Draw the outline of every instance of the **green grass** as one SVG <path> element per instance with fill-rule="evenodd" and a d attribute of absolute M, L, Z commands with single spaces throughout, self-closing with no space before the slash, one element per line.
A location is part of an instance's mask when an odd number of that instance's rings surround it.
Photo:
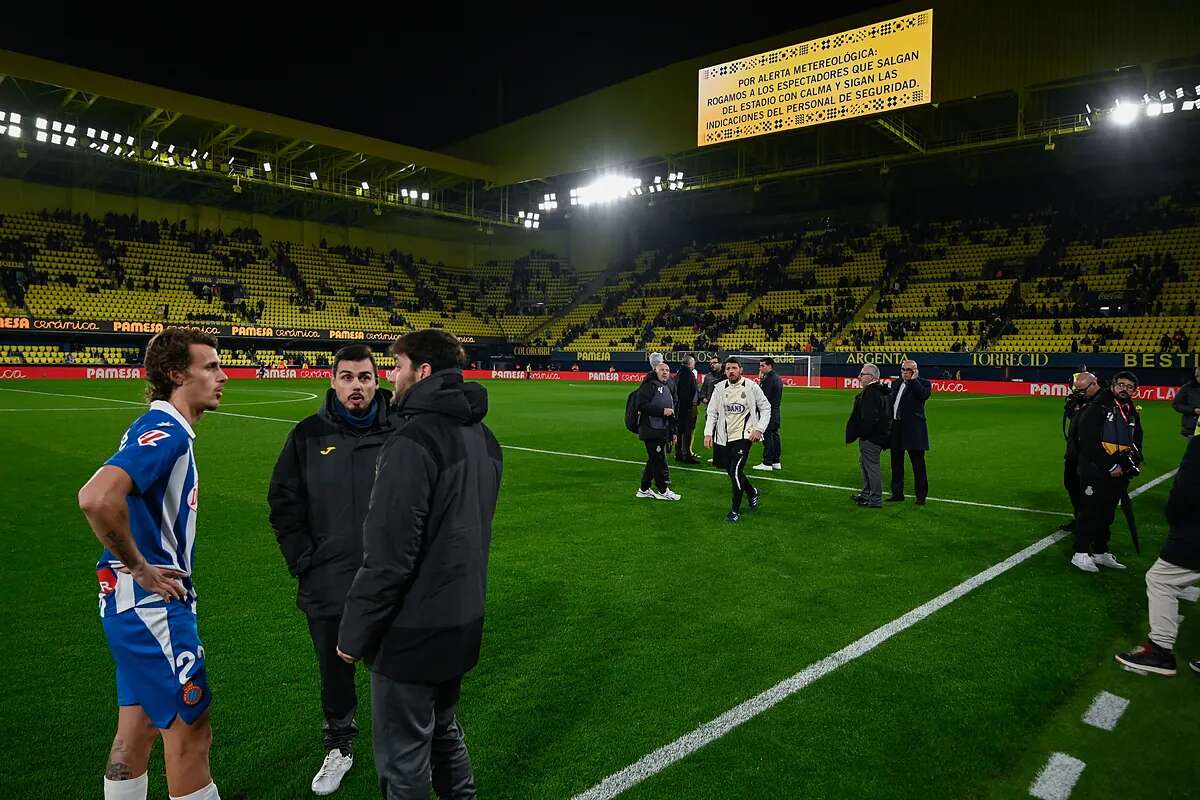
<path fill-rule="evenodd" d="M 730 489 L 722 472 L 672 469 L 678 505 L 633 499 L 641 466 L 508 449 L 494 533 L 483 661 L 465 680 L 461 711 L 482 797 L 565 799 L 1045 536 L 1060 520 L 1054 516 L 938 502 L 865 511 L 852 506 L 845 491 L 762 480 L 763 508 L 734 527 L 722 524 Z M 1021 798 L 1052 751 L 1070 752 L 1088 763 L 1074 797 L 1193 796 L 1200 777 L 1193 733 L 1200 706 L 1200 677 L 1185 670 L 1176 680 L 1141 678 L 1116 669 L 1111 654 L 1145 637 L 1144 575 L 1163 539 L 1166 482 L 1137 499 L 1144 554 L 1134 556 L 1121 521 L 1114 528 L 1114 550 L 1131 569 L 1090 577 L 1068 567 L 1069 541 L 1035 556 L 627 793 L 629 798 Z M 75 505 L 75 491 L 113 450 L 137 406 L 88 398 L 137 401 L 141 387 L 133 382 L 43 382 L 0 386 L 0 556 L 6 572 L 0 584 L 0 731 L 8 749 L 2 787 L 5 798 L 96 796 L 115 721 L 112 665 L 96 614 L 93 564 L 100 550 Z M 197 566 L 201 629 L 213 691 L 214 774 L 224 798 L 303 798 L 322 755 L 316 665 L 290 580 L 266 521 L 265 486 L 288 426 L 316 408 L 300 391 L 323 392 L 321 383 L 244 381 L 227 388 L 224 411 L 275 419 L 209 415 L 198 424 L 196 453 L 202 485 Z M 969 397 L 929 401 L 932 496 L 1062 512 L 1060 400 Z M 626 386 L 492 382 L 490 424 L 504 445 L 642 461 L 644 449 L 621 425 Z M 841 443 L 849 392 L 788 390 L 784 404 L 784 470 L 773 477 L 850 487 L 858 484 L 857 450 Z M 1166 403 L 1145 403 L 1147 479 L 1174 469 L 1182 452 L 1177 418 Z M 362 674 L 358 761 L 338 797 L 376 798 L 366 674 Z M 1133 700 L 1114 733 L 1094 732 L 1078 719 L 1102 688 Z M 1179 654 L 1200 656 L 1200 627 L 1190 620 L 1183 626 Z M 151 765 L 151 796 L 166 796 L 159 754 Z"/>

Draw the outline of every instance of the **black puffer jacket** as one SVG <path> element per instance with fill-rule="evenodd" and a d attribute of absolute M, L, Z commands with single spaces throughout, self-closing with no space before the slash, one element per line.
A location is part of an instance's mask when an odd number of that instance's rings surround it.
<path fill-rule="evenodd" d="M 868 441 L 885 448 L 889 446 L 892 420 L 889 388 L 877 381 L 866 387 L 856 396 L 851 415 L 846 424 L 845 442 L 849 444 L 861 439 Z"/>
<path fill-rule="evenodd" d="M 1136 458 L 1140 460 L 1144 455 L 1142 450 L 1143 434 L 1139 413 L 1133 401 L 1121 405 L 1110 389 L 1102 389 L 1075 419 L 1072 428 L 1079 463 L 1078 472 L 1080 478 L 1086 481 L 1117 480 L 1128 481 L 1128 476 L 1117 479 L 1112 477 L 1111 469 L 1121 463 L 1123 455 L 1130 451 L 1136 451 Z"/>
<path fill-rule="evenodd" d="M 1183 460 L 1175 477 L 1166 507 L 1166 515 L 1169 525 L 1169 533 L 1160 554 L 1163 560 L 1180 567 L 1200 572 L 1200 436 L 1192 438 L 1188 443 Z"/>
<path fill-rule="evenodd" d="M 321 411 L 301 421 L 289 434 L 274 469 L 268 492 L 271 524 L 290 573 L 299 578 L 297 604 L 309 617 L 334 618 L 340 616 L 350 584 L 362 560 L 362 526 L 367 513 L 375 472 L 375 462 L 384 442 L 394 429 L 389 412 L 391 393 L 380 388 L 375 397 L 377 419 L 374 428 L 361 433 L 348 426 L 336 410 L 336 393 L 330 388 Z"/>
<path fill-rule="evenodd" d="M 1200 418 L 1195 414 L 1195 410 L 1200 407 L 1200 381 L 1194 379 L 1180 387 L 1173 402 L 1174 409 L 1181 414 L 1181 435 L 1190 436 L 1195 434 Z"/>
<path fill-rule="evenodd" d="M 678 419 L 675 415 L 679 409 L 674 382 L 663 383 L 651 372 L 643 380 L 638 389 L 637 406 L 640 416 L 638 435 L 640 439 L 649 441 L 668 440 L 676 433 Z M 672 408 L 672 416 L 665 416 L 664 411 L 668 408 Z"/>
<path fill-rule="evenodd" d="M 397 681 L 435 683 L 463 675 L 477 663 L 481 644 L 491 528 L 501 479 L 502 457 L 498 441 L 482 422 L 487 412 L 487 391 L 478 383 L 464 383 L 461 370 L 447 368 L 410 387 L 393 414 L 399 418 L 398 429 L 382 448 L 370 508 L 363 527 L 364 557 L 348 595 L 340 628 L 339 647 L 344 653 L 365 658 L 371 669 Z"/>

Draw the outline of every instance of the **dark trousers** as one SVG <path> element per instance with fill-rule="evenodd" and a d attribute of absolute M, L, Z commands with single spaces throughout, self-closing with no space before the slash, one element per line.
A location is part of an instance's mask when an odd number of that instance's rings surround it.
<path fill-rule="evenodd" d="M 469 756 L 456 715 L 461 686 L 461 677 L 438 684 L 401 683 L 373 671 L 371 678 L 374 751 L 381 795 L 386 800 L 429 800 L 432 787 L 440 800 L 474 800 L 477 796 Z"/>
<path fill-rule="evenodd" d="M 344 662 L 337 654 L 337 647 L 340 618 L 318 619 L 309 617 L 307 622 L 317 657 L 321 682 L 321 698 L 325 721 L 323 731 L 325 750 L 340 749 L 345 754 L 350 752 L 357 732 L 355 717 L 357 702 L 355 683 L 355 666 Z"/>
<path fill-rule="evenodd" d="M 1080 480 L 1078 474 L 1078 461 L 1076 457 L 1070 456 L 1065 456 L 1064 461 L 1064 486 L 1068 494 L 1072 507 L 1074 516 L 1078 518 L 1080 510 Z"/>
<path fill-rule="evenodd" d="M 752 444 L 749 439 L 727 442 L 728 463 L 727 470 L 730 477 L 732 486 L 732 511 L 740 513 L 743 495 L 753 497 L 757 495 L 757 491 L 750 483 L 745 474 L 744 470 Z"/>
<path fill-rule="evenodd" d="M 645 491 L 650 488 L 652 482 L 658 492 L 663 493 L 668 487 L 670 482 L 667 458 L 668 440 L 643 440 L 647 450 L 647 461 L 643 471 L 640 490 Z"/>
<path fill-rule="evenodd" d="M 765 433 L 763 440 L 764 447 L 763 464 L 773 465 L 780 463 L 781 457 L 781 440 L 779 432 L 779 427 L 773 419 Z"/>
<path fill-rule="evenodd" d="M 697 419 L 697 410 L 695 406 L 680 409 L 680 427 L 675 456 L 677 461 L 686 462 L 696 458 L 692 450 L 692 440 Z"/>
<path fill-rule="evenodd" d="M 1111 536 L 1111 528 L 1121 496 L 1128 485 L 1128 481 L 1108 478 L 1079 478 L 1079 508 L 1076 521 L 1075 535 L 1075 552 L 1099 554 L 1109 552 L 1109 544 Z"/>
<path fill-rule="evenodd" d="M 911 462 L 914 476 L 915 491 L 917 499 L 925 499 L 928 494 L 928 485 L 925 460 L 925 451 L 908 449 L 907 452 L 903 446 L 901 431 L 898 430 L 898 424 L 894 422 L 891 445 L 891 492 L 893 497 L 902 497 L 904 493 L 904 456 L 906 451 Z"/>

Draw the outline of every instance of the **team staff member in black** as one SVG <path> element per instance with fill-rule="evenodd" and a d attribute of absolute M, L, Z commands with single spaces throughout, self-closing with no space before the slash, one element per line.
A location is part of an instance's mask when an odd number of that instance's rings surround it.
<path fill-rule="evenodd" d="M 355 666 L 344 663 L 337 655 L 337 636 L 347 592 L 362 561 L 362 525 L 367 514 L 378 453 L 394 426 L 387 407 L 392 393 L 378 387 L 376 365 L 367 345 L 347 345 L 334 354 L 331 384 L 321 410 L 298 423 L 288 436 L 276 464 L 268 492 L 271 524 L 290 573 L 298 579 L 297 604 L 307 617 L 320 671 L 326 757 L 312 784 L 313 792 L 324 796 L 336 790 L 353 763 L 353 743 L 357 732 L 356 713 Z"/>
<path fill-rule="evenodd" d="M 638 389 L 637 406 L 639 413 L 638 436 L 646 444 L 647 460 L 636 497 L 664 500 L 678 500 L 682 497 L 671 490 L 667 454 L 672 443 L 676 441 L 677 401 L 675 394 L 675 384 L 671 382 L 669 366 L 664 362 L 659 362 L 652 372 L 645 377 Z"/>
<path fill-rule="evenodd" d="M 1194 370 L 1193 378 L 1180 387 L 1173 402 L 1173 408 L 1181 414 L 1181 434 L 1186 437 L 1194 437 L 1200 430 L 1200 366 Z"/>
<path fill-rule="evenodd" d="M 1074 531 L 1079 513 L 1079 498 L 1080 490 L 1078 472 L 1078 457 L 1074 440 L 1075 423 L 1082 411 L 1100 391 L 1099 381 L 1092 372 L 1078 372 L 1074 377 L 1073 390 L 1065 401 L 1063 418 L 1066 447 L 1064 459 L 1064 484 L 1073 508 L 1073 520 L 1060 526 L 1060 530 Z"/>
<path fill-rule="evenodd" d="M 1137 389 L 1137 378 L 1132 372 L 1122 371 L 1115 374 L 1110 388 L 1100 391 L 1080 415 L 1075 426 L 1076 447 L 1079 461 L 1080 507 L 1075 533 L 1075 552 L 1071 563 L 1085 572 L 1099 572 L 1099 566 L 1125 570 L 1109 551 L 1110 529 L 1118 505 L 1141 462 L 1143 431 L 1133 399 Z"/>
<path fill-rule="evenodd" d="M 692 452 L 692 440 L 697 417 L 697 408 L 700 396 L 696 378 L 694 357 L 687 356 L 677 373 L 675 381 L 679 418 L 678 442 L 675 452 L 675 459 L 678 463 L 691 464 L 701 463 Z"/>
<path fill-rule="evenodd" d="M 913 470 L 917 505 L 924 505 L 928 494 L 928 483 L 925 459 L 925 452 L 930 449 L 925 410 L 925 403 L 931 394 L 932 386 L 929 381 L 920 378 L 917 363 L 911 359 L 902 362 L 900 379 L 891 383 L 890 402 L 892 418 L 891 439 L 891 496 L 886 499 L 890 502 L 904 501 L 904 453 L 908 454 Z"/>
<path fill-rule="evenodd" d="M 773 358 L 765 357 L 759 360 L 759 385 L 771 406 L 771 418 L 763 440 L 764 445 L 763 462 L 752 468 L 763 471 L 781 469 L 781 440 L 779 432 L 781 421 L 781 406 L 784 387 L 782 380 L 775 371 Z"/>
<path fill-rule="evenodd" d="M 476 793 L 470 760 L 456 713 L 463 676 L 478 663 L 482 638 L 491 529 L 501 480 L 502 454 L 496 438 L 483 423 L 488 407 L 486 389 L 477 383 L 464 382 L 462 368 L 469 361 L 457 337 L 432 328 L 407 334 L 391 346 L 397 365 L 389 374 L 398 399 L 393 406 L 398 428 L 380 451 L 369 511 L 363 526 L 364 557 L 347 596 L 339 637 L 339 655 L 348 663 L 364 657 L 371 671 L 373 741 L 381 794 L 390 800 L 429 800 L 431 786 L 442 800 L 474 800 Z"/>
<path fill-rule="evenodd" d="M 723 364 L 720 358 L 715 355 L 709 359 L 709 373 L 705 375 L 701 387 L 701 403 L 706 407 L 706 417 L 714 387 L 725 379 Z M 713 457 L 708 462 L 719 468 L 725 468 L 728 462 L 725 453 L 725 446 L 718 444 L 713 447 Z"/>

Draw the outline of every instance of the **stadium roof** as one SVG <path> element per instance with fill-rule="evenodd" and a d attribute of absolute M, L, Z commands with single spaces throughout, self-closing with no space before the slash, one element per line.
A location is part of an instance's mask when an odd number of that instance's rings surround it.
<path fill-rule="evenodd" d="M 462 206 L 459 195 L 475 182 L 491 183 L 497 173 L 493 165 L 373 138 L 0 49 L 0 110 L 29 116 L 23 139 L 32 140 L 34 116 L 77 126 L 81 148 L 90 144 L 82 138 L 89 127 L 134 139 L 137 160 L 165 167 L 167 155 L 179 156 L 170 166 L 192 173 L 161 188 L 193 203 L 205 200 L 213 178 L 220 178 L 220 192 L 228 193 L 229 179 L 304 190 L 315 195 L 341 195 L 369 203 L 403 206 L 409 188 L 420 191 L 413 209 L 474 218 L 475 210 Z M 23 147 L 17 177 L 61 183 L 61 161 L 69 155 L 64 149 L 37 152 Z M 109 158 L 108 167 L 71 178 L 112 188 L 136 164 Z M 137 190 L 154 194 L 155 182 L 140 181 Z M 189 167 L 195 150 L 196 169 Z"/>

